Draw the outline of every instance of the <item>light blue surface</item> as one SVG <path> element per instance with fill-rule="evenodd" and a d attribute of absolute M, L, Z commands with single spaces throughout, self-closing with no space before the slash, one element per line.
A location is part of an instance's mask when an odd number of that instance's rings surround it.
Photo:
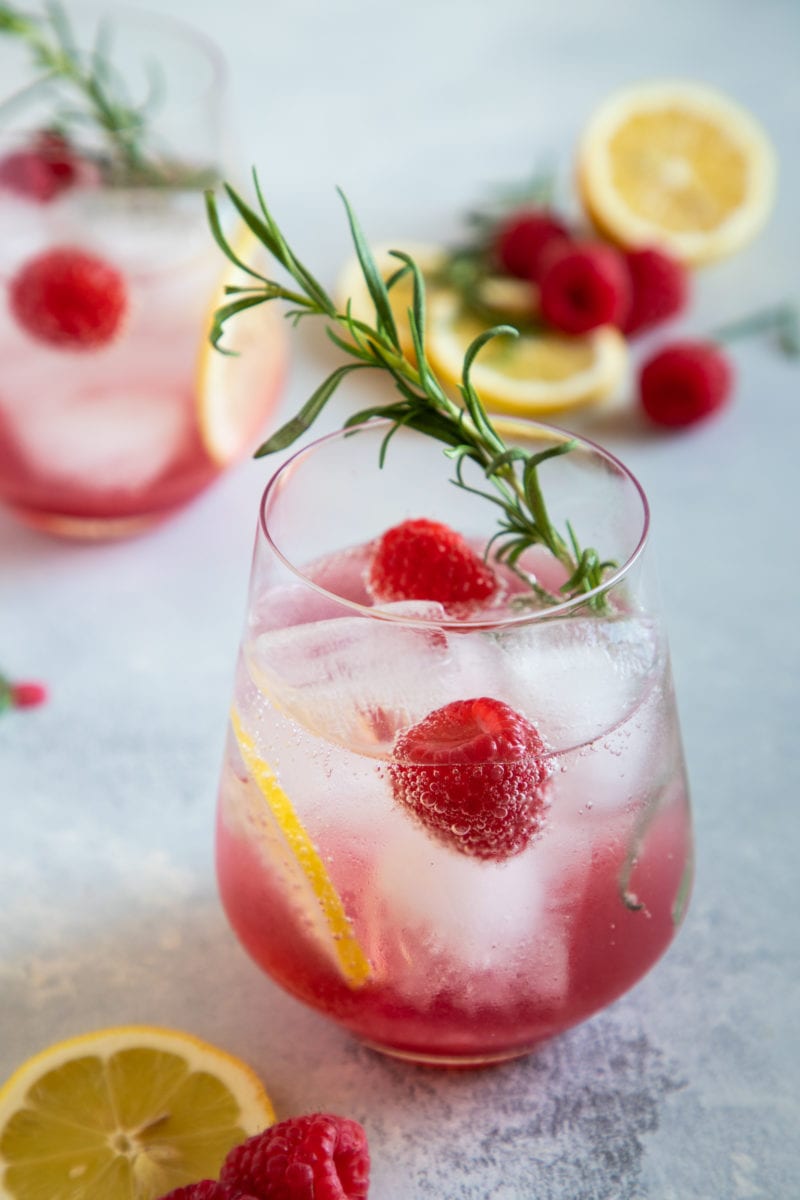
<path fill-rule="evenodd" d="M 800 370 L 762 338 L 736 351 L 738 386 L 731 408 L 699 430 L 663 437 L 620 415 L 584 425 L 634 468 L 649 494 L 696 812 L 698 880 L 687 922 L 673 949 L 644 982 L 610 1010 L 523 1061 L 483 1073 L 441 1074 L 383 1061 L 283 995 L 244 957 L 221 915 L 212 874 L 213 803 L 264 463 L 246 463 L 170 524 L 140 540 L 113 546 L 68 546 L 28 533 L 0 513 L 0 665 L 8 674 L 45 679 L 53 692 L 48 707 L 0 720 L 0 1077 L 48 1042 L 100 1025 L 140 1020 L 185 1027 L 244 1056 L 264 1077 L 281 1116 L 324 1107 L 365 1121 L 374 1158 L 373 1200 L 788 1200 L 798 1195 L 800 1108 L 798 886 L 798 468 Z M 774 219 L 753 248 L 697 277 L 693 308 L 675 329 L 695 334 L 799 291 L 797 127 L 800 122 L 800 7 L 795 3 L 543 3 L 418 0 L 397 4 L 165 0 L 160 10 L 189 18 L 222 43 L 232 65 L 234 118 L 243 159 L 258 164 L 275 211 L 309 263 L 330 283 L 349 250 L 334 184 L 346 187 L 372 240 L 451 238 L 459 214 L 554 151 L 567 189 L 573 140 L 594 103 L 617 84 L 654 75 L 693 76 L 721 86 L 759 114 L 778 147 L 783 175 Z M 284 411 L 289 414 L 331 363 L 322 339 L 308 331 L 297 337 Z M 345 409 L 337 408 L 322 423 L 333 428 Z"/>

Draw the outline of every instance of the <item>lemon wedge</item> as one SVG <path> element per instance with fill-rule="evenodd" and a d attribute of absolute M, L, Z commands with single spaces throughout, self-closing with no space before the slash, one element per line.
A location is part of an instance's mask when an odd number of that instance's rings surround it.
<path fill-rule="evenodd" d="M 608 397 L 617 387 L 625 372 L 627 353 L 625 340 L 616 328 L 605 326 L 581 337 L 571 337 L 549 330 L 521 334 L 518 338 L 500 336 L 487 343 L 474 361 L 471 371 L 472 382 L 487 408 L 518 415 L 539 415 L 588 404 Z M 431 364 L 444 383 L 454 387 L 460 382 L 465 352 L 472 341 L 487 325 L 463 307 L 457 293 L 447 290 L 432 298 L 428 313 L 427 350 Z"/>
<path fill-rule="evenodd" d="M 283 316 L 279 304 L 268 302 L 241 312 L 226 327 L 225 348 L 235 352 L 233 356 L 221 353 L 212 347 L 206 335 L 203 339 L 197 359 L 195 388 L 198 426 L 202 442 L 211 460 L 223 467 L 241 457 L 254 447 L 266 418 L 276 405 L 286 371 L 287 341 Z M 266 263 L 266 251 L 248 227 L 243 226 L 230 243 L 239 259 L 258 268 L 259 261 Z M 231 299 L 224 287 L 256 282 L 238 267 L 229 262 L 219 283 L 204 326 L 210 331 L 214 312 L 219 305 Z"/>
<path fill-rule="evenodd" d="M 351 988 L 358 989 L 371 977 L 370 963 L 354 934 L 343 904 L 320 855 L 269 765 L 258 755 L 254 741 L 244 727 L 236 709 L 231 712 L 231 726 L 244 763 L 261 794 L 289 850 L 292 864 L 296 864 L 298 877 L 308 893 L 309 907 L 318 919 L 314 923 L 333 956 L 341 975 Z"/>
<path fill-rule="evenodd" d="M 589 217 L 606 236 L 625 247 L 657 245 L 689 264 L 701 264 L 732 254 L 754 237 L 769 215 L 775 192 L 776 162 L 773 148 L 764 130 L 751 114 L 724 94 L 704 85 L 678 79 L 644 83 L 611 95 L 592 116 L 579 143 L 577 162 L 578 186 Z"/>
<path fill-rule="evenodd" d="M 244 1063 L 212 1045 L 183 1032 L 147 1026 L 126 1026 L 96 1031 L 54 1044 L 21 1065 L 0 1090 L 0 1195 L 11 1200 L 155 1200 L 174 1188 L 215 1176 L 230 1148 L 275 1122 L 273 1107 L 256 1075 Z"/>

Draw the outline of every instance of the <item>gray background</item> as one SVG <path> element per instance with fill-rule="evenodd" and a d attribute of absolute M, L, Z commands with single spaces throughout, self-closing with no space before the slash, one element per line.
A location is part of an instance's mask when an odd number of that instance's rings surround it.
<path fill-rule="evenodd" d="M 324 1107 L 365 1121 L 373 1151 L 374 1200 L 552 1200 L 780 1200 L 798 1195 L 798 688 L 797 455 L 800 371 L 762 338 L 737 349 L 738 388 L 729 410 L 697 430 L 662 437 L 626 411 L 585 425 L 633 468 L 649 493 L 696 813 L 699 878 L 686 924 L 674 947 L 644 982 L 611 1009 L 520 1062 L 485 1072 L 442 1074 L 381 1060 L 284 996 L 251 965 L 224 924 L 212 876 L 212 833 L 216 783 L 264 463 L 245 463 L 173 521 L 141 540 L 109 546 L 68 546 L 33 535 L 0 513 L 0 665 L 10 676 L 43 678 L 53 690 L 49 706 L 0 720 L 0 1077 L 47 1042 L 105 1024 L 142 1021 L 185 1027 L 242 1055 L 260 1071 L 281 1116 Z M 242 163 L 257 162 L 275 211 L 323 280 L 330 283 L 349 249 L 334 184 L 345 186 L 373 240 L 451 238 L 460 214 L 498 183 L 518 179 L 552 150 L 568 195 L 572 145 L 587 112 L 612 87 L 654 74 L 698 77 L 728 90 L 761 116 L 778 148 L 783 171 L 777 208 L 769 228 L 748 251 L 697 276 L 693 307 L 676 328 L 696 334 L 797 292 L 800 5 L 792 2 L 560 3 L 500 0 L 251 4 L 244 0 L 164 0 L 159 10 L 190 18 L 222 44 L 231 64 L 231 115 Z M 283 412 L 304 398 L 331 360 L 319 336 L 306 332 L 295 341 Z"/>

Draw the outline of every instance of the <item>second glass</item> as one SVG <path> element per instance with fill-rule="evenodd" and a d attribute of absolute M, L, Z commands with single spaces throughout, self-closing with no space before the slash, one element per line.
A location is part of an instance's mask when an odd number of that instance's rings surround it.
<path fill-rule="evenodd" d="M 244 358 L 222 358 L 207 345 L 211 314 L 223 291 L 222 259 L 208 231 L 202 190 L 231 165 L 220 161 L 231 132 L 224 128 L 224 66 L 214 46 L 173 20 L 75 6 L 68 17 L 54 6 L 41 18 L 27 16 L 37 37 L 71 55 L 79 77 L 95 80 L 101 99 L 70 80 L 36 80 L 25 38 L 0 38 L 4 86 L 15 89 L 5 106 L 14 119 L 0 142 L 0 498 L 20 519 L 50 532 L 84 538 L 121 536 L 145 529 L 198 494 L 229 465 L 253 449 L 278 396 L 286 362 L 282 321 L 264 308 L 236 332 L 254 345 Z M 81 119 L 72 123 L 64 116 L 78 107 Z"/>
<path fill-rule="evenodd" d="M 300 451 L 278 471 L 264 493 L 219 803 L 217 850 L 220 892 L 234 930 L 255 961 L 288 991 L 379 1050 L 420 1062 L 448 1065 L 481 1064 L 517 1056 L 610 1003 L 639 979 L 667 949 L 684 914 L 692 879 L 691 827 L 683 757 L 665 639 L 647 563 L 648 508 L 639 484 L 616 459 L 586 441 L 540 467 L 552 521 L 619 564 L 598 594 L 531 608 L 529 588 L 507 568 L 488 558 L 495 583 L 486 601 L 455 609 L 427 599 L 381 600 L 375 596 L 374 560 L 384 532 L 418 517 L 445 523 L 481 553 L 492 535 L 493 505 L 450 484 L 441 445 L 405 430 L 393 436 L 382 470 L 376 464 L 387 426 L 377 421 L 350 434 L 333 434 Z M 563 567 L 537 547 L 520 564 L 552 592 L 564 581 Z M 566 435 L 531 422 L 525 443 L 536 452 L 558 446 Z"/>

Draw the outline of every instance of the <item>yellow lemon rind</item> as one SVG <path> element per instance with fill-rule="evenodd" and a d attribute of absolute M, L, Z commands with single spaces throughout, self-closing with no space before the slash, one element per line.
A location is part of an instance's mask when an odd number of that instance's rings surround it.
<path fill-rule="evenodd" d="M 271 768 L 257 753 L 254 741 L 244 729 L 238 712 L 233 708 L 230 716 L 232 729 L 245 765 L 263 797 L 293 856 L 303 873 L 319 905 L 340 972 L 348 985 L 355 990 L 364 985 L 371 978 L 372 970 L 368 959 L 354 934 L 342 901 L 317 850 Z"/>

